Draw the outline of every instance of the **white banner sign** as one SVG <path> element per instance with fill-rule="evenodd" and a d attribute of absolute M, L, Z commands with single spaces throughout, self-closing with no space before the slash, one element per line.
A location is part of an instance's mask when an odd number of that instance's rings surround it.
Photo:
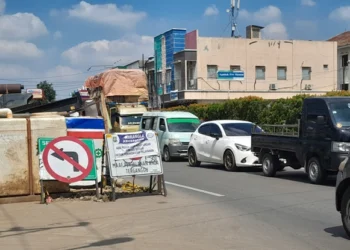
<path fill-rule="evenodd" d="M 162 164 L 157 137 L 154 131 L 139 131 L 141 132 L 125 133 L 118 133 L 106 135 L 108 151 L 110 174 L 113 178 L 125 176 L 140 175 L 159 175 L 163 173 Z"/>

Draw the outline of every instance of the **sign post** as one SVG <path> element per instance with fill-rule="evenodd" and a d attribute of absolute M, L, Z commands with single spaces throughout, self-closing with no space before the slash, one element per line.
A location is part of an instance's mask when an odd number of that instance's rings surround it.
<path fill-rule="evenodd" d="M 39 138 L 38 142 L 39 146 L 39 158 L 40 180 L 55 180 L 66 183 L 71 183 L 83 180 L 95 180 L 97 198 L 99 196 L 98 187 L 98 183 L 94 151 L 95 153 L 94 143 L 92 139 L 86 139 L 80 140 L 74 137 L 68 136 L 54 138 Z"/>
<path fill-rule="evenodd" d="M 237 71 L 223 70 L 219 70 L 221 71 L 217 71 L 217 80 L 232 81 L 243 81 L 245 77 L 244 71 Z"/>
<path fill-rule="evenodd" d="M 167 195 L 164 178 L 161 156 L 157 136 L 154 131 L 138 131 L 140 132 L 128 133 L 123 133 L 105 134 L 108 151 L 108 158 L 110 177 L 114 179 L 127 176 L 151 176 L 158 176 L 158 190 L 161 192 L 163 188 L 163 196 Z M 116 200 L 114 196 L 112 200 Z"/>

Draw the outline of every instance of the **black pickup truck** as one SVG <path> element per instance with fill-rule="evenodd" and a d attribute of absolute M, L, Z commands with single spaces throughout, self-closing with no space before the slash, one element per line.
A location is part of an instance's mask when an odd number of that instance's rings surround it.
<path fill-rule="evenodd" d="M 251 142 L 252 151 L 258 156 L 265 175 L 270 177 L 275 176 L 276 172 L 282 170 L 286 165 L 296 169 L 304 167 L 311 183 L 318 184 L 322 184 L 329 174 L 337 174 L 340 163 L 347 157 L 347 150 L 350 146 L 350 97 L 312 97 L 304 99 L 301 116 L 297 125 L 265 125 L 259 126 L 264 130 L 258 133 L 256 132 L 252 133 Z"/>

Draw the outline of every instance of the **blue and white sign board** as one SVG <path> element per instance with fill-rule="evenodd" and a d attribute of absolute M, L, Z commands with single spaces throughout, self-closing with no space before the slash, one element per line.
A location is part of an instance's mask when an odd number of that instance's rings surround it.
<path fill-rule="evenodd" d="M 111 178 L 116 178 L 125 176 L 142 175 L 159 175 L 163 174 L 163 169 L 157 136 L 154 131 L 138 131 L 140 132 L 105 134 L 108 150 L 108 155 L 110 174 Z"/>
<path fill-rule="evenodd" d="M 170 100 L 175 101 L 173 100 L 178 100 L 178 91 L 177 90 L 175 91 L 171 91 L 170 94 Z"/>
<path fill-rule="evenodd" d="M 222 70 L 217 72 L 217 78 L 218 80 L 235 81 L 243 81 L 245 76 L 244 71 L 233 71 L 225 70 L 227 71 Z"/>

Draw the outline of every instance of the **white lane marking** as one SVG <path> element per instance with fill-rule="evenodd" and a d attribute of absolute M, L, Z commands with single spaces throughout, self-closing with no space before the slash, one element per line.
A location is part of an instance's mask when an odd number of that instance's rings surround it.
<path fill-rule="evenodd" d="M 183 185 L 181 185 L 179 184 L 166 181 L 165 182 L 166 184 L 179 187 L 195 191 L 207 194 L 214 196 L 220 197 L 224 197 L 225 195 L 215 193 L 199 189 Z"/>

